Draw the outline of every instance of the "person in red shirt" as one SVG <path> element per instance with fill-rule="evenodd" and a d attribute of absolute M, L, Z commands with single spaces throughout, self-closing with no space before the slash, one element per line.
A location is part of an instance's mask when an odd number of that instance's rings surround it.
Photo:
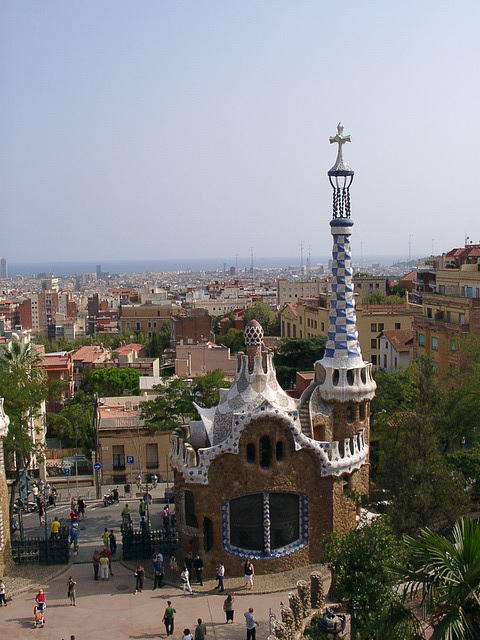
<path fill-rule="evenodd" d="M 42 609 L 45 604 L 45 595 L 43 589 L 40 588 L 35 598 L 35 600 L 40 609 Z"/>
<path fill-rule="evenodd" d="M 72 509 L 71 514 L 70 512 L 71 524 L 78 522 L 78 513 L 76 509 Z"/>

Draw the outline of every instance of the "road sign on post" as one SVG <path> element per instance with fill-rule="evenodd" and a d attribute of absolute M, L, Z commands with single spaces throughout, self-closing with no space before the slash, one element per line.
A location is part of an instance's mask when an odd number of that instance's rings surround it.
<path fill-rule="evenodd" d="M 127 464 L 131 464 L 133 465 L 135 461 L 134 456 L 130 455 L 128 455 L 127 454 L 126 459 Z"/>
<path fill-rule="evenodd" d="M 97 471 L 101 470 L 102 466 L 99 462 L 95 463 L 93 467 L 95 471 Z"/>
<path fill-rule="evenodd" d="M 65 466 L 64 471 L 65 476 L 70 476 L 71 474 L 71 469 L 70 467 L 66 467 Z"/>

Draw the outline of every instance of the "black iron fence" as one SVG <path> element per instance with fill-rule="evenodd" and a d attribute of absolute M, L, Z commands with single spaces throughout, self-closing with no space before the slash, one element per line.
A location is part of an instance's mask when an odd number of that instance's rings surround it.
<path fill-rule="evenodd" d="M 63 526 L 60 530 L 57 538 L 33 538 L 13 539 L 11 543 L 13 562 L 20 564 L 67 564 L 69 561 L 69 556 L 70 548 L 68 532 Z"/>
<path fill-rule="evenodd" d="M 122 538 L 123 560 L 131 560 L 142 559 L 151 557 L 156 550 L 160 551 L 166 558 L 170 555 L 175 553 L 178 546 L 178 535 L 176 529 L 171 529 L 168 533 L 164 529 L 156 531 L 152 531 L 146 534 L 139 532 L 123 531 Z"/>

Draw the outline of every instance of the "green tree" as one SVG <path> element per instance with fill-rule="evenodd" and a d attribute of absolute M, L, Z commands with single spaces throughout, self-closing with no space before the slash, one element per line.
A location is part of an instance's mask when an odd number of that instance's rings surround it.
<path fill-rule="evenodd" d="M 326 336 L 317 336 L 319 337 L 297 338 L 287 338 L 282 340 L 274 356 L 274 364 L 276 369 L 278 381 L 283 388 L 293 388 L 295 385 L 297 371 L 313 371 L 315 362 L 322 358 L 325 350 L 326 340 Z"/>
<path fill-rule="evenodd" d="M 255 304 L 254 306 L 246 309 L 244 313 L 244 319 L 245 325 L 253 319 L 257 320 L 262 326 L 265 335 L 272 335 L 271 330 L 274 325 L 276 316 L 272 308 L 269 304 L 259 300 Z"/>
<path fill-rule="evenodd" d="M 204 407 L 212 407 L 218 404 L 219 400 L 219 392 L 221 388 L 229 388 L 231 384 L 230 382 L 226 380 L 223 371 L 219 369 L 216 369 L 202 376 L 194 377 L 192 388 L 192 395 L 197 405 Z"/>
<path fill-rule="evenodd" d="M 74 396 L 66 401 L 61 411 L 57 414 L 51 414 L 47 415 L 47 422 L 50 430 L 60 439 L 69 441 L 72 446 L 79 444 L 86 458 L 89 459 L 95 448 L 95 438 L 94 415 L 95 408 L 94 397 L 79 389 Z"/>
<path fill-rule="evenodd" d="M 96 369 L 92 372 L 87 374 L 88 387 L 84 378 L 84 383 L 81 388 L 91 393 L 96 393 L 100 396 L 108 397 L 109 396 L 120 396 L 125 395 L 125 391 L 128 390 L 128 394 L 135 395 L 139 395 L 139 382 L 140 374 L 137 370 L 129 369 L 120 369 L 116 367 L 108 367 L 104 369 Z"/>
<path fill-rule="evenodd" d="M 143 418 L 151 430 L 170 430 L 187 423 L 191 419 L 199 416 L 193 402 L 202 407 L 212 407 L 218 403 L 220 388 L 228 388 L 231 384 L 225 379 L 222 370 L 215 370 L 203 376 L 197 377 L 192 381 L 182 378 L 176 378 L 164 379 L 164 383 L 155 387 L 158 394 L 156 398 L 141 405 Z"/>
<path fill-rule="evenodd" d="M 142 414 L 146 424 L 152 431 L 159 430 L 165 431 L 174 429 L 175 427 L 183 425 L 196 415 L 196 411 L 193 405 L 192 387 L 188 380 L 181 378 L 173 378 L 167 380 L 164 384 L 156 385 L 155 389 L 159 395 L 154 399 L 141 404 Z"/>
<path fill-rule="evenodd" d="M 9 350 L 4 349 L 0 356 L 0 387 L 6 413 L 10 419 L 10 424 L 4 444 L 4 449 L 7 469 L 10 461 L 14 462 L 15 477 L 11 486 L 10 507 L 12 513 L 18 484 L 23 470 L 31 468 L 32 459 L 35 453 L 40 458 L 43 454 L 42 445 L 36 442 L 32 434 L 35 428 L 35 422 L 39 419 L 43 402 L 48 399 L 50 392 L 45 373 L 39 366 L 42 359 L 32 343 L 25 344 L 18 340 L 11 340 Z"/>
<path fill-rule="evenodd" d="M 403 600 L 396 600 L 378 625 L 375 633 L 372 637 L 376 640 L 418 640 L 429 638 L 433 640 L 477 640 L 480 636 L 480 525 L 467 519 L 462 519 L 455 523 L 450 539 L 435 533 L 428 529 L 422 529 L 419 537 L 405 537 L 405 544 L 408 555 L 408 564 L 399 564 L 392 573 L 403 586 Z M 412 606 L 414 601 L 426 607 L 427 617 L 426 623 L 421 624 Z"/>
<path fill-rule="evenodd" d="M 221 334 L 217 336 L 216 343 L 218 344 L 222 344 L 227 347 L 229 347 L 232 353 L 236 353 L 245 349 L 244 338 L 244 332 L 233 328 L 229 328 L 225 334 Z"/>
<path fill-rule="evenodd" d="M 425 357 L 421 367 L 412 367 L 408 373 L 410 380 L 401 379 L 407 392 L 408 406 L 401 408 L 396 405 L 396 399 L 391 402 L 392 410 L 376 413 L 372 438 L 379 440 L 379 454 L 378 483 L 390 492 L 391 502 L 389 511 L 395 531 L 414 534 L 420 527 L 433 526 L 444 518 L 453 523 L 468 507 L 468 500 L 464 490 L 464 479 L 442 454 L 442 438 L 449 422 L 445 412 L 445 402 L 444 393 L 431 360 Z"/>
<path fill-rule="evenodd" d="M 396 580 L 386 568 L 398 561 L 400 546 L 387 523 L 383 520 L 377 520 L 357 531 L 351 531 L 344 535 L 334 532 L 326 537 L 323 543 L 337 598 L 346 604 L 347 610 L 351 617 L 351 639 L 365 632 L 387 611 L 394 598 L 394 587 Z"/>

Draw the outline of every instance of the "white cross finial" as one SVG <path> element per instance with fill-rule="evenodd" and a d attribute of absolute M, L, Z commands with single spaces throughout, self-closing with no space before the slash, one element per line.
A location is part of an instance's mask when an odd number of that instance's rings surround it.
<path fill-rule="evenodd" d="M 349 135 L 343 136 L 344 125 L 340 122 L 337 127 L 337 131 L 338 133 L 334 136 L 329 137 L 330 143 L 338 143 L 338 152 L 336 161 L 334 167 L 329 171 L 351 171 L 350 167 L 345 163 L 343 156 L 343 145 L 347 142 L 351 142 L 351 136 Z"/>

